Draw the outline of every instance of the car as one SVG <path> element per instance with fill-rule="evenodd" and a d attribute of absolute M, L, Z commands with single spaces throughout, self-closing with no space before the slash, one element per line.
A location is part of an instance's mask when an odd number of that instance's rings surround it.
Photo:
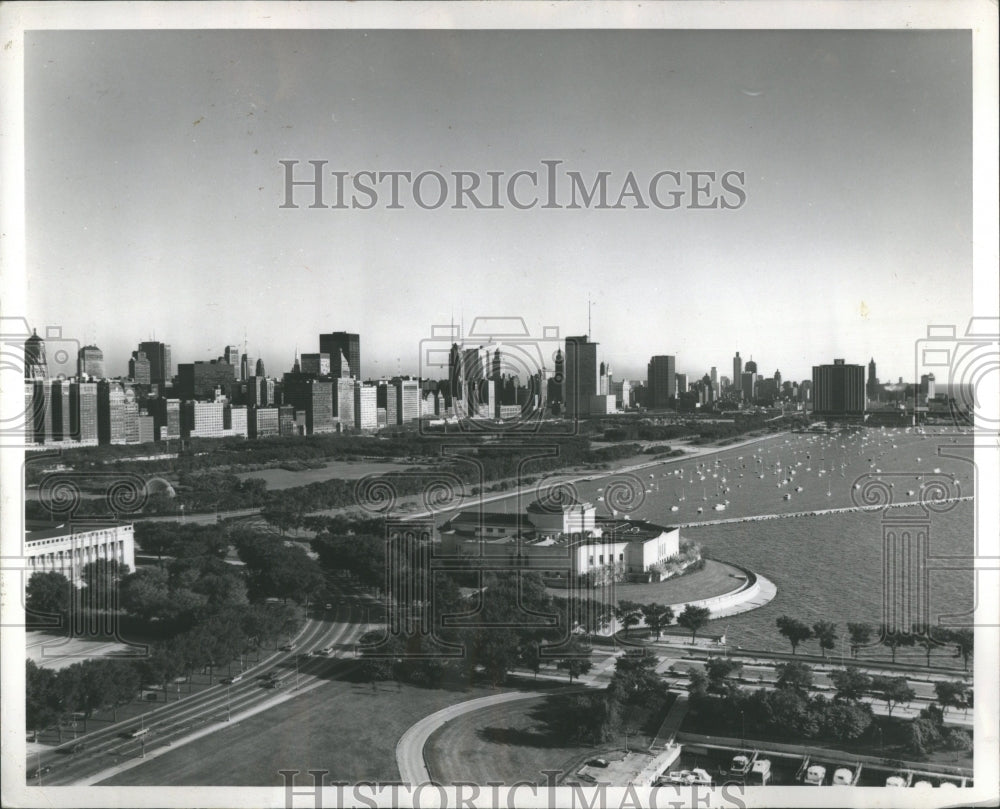
<path fill-rule="evenodd" d="M 603 758 L 593 758 L 587 761 L 588 766 L 605 768 L 609 766 L 608 760 Z"/>
<path fill-rule="evenodd" d="M 325 609 L 328 610 L 328 611 L 333 609 L 333 607 L 332 603 L 326 603 L 325 605 Z"/>
<path fill-rule="evenodd" d="M 37 767 L 33 769 L 27 773 L 27 779 L 33 779 L 45 774 L 51 772 L 51 766 L 47 765 L 42 765 L 41 767 Z"/>
<path fill-rule="evenodd" d="M 237 674 L 220 680 L 220 683 L 228 685 L 235 684 L 243 679 L 243 674 Z"/>
<path fill-rule="evenodd" d="M 269 679 L 264 682 L 263 685 L 264 688 L 272 689 L 281 687 L 281 681 L 276 679 Z"/>
<path fill-rule="evenodd" d="M 297 646 L 293 643 L 286 643 L 280 647 L 280 651 L 293 651 Z"/>
<path fill-rule="evenodd" d="M 270 680 L 277 680 L 279 677 L 279 673 L 275 671 L 270 671 L 263 675 L 263 679 Z"/>

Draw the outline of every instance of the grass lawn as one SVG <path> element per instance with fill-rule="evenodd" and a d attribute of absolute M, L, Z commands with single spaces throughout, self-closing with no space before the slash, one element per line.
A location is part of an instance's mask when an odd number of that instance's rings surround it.
<path fill-rule="evenodd" d="M 541 697 L 482 709 L 456 718 L 433 733 L 423 751 L 432 779 L 445 784 L 462 781 L 484 784 L 492 781 L 507 784 L 524 781 L 542 784 L 547 783 L 543 770 L 558 770 L 564 773 L 579 759 L 594 749 L 589 745 L 573 745 L 555 737 L 539 714 L 546 702 L 560 697 Z"/>
<path fill-rule="evenodd" d="M 546 713 L 559 710 L 559 705 L 570 697 L 554 695 L 490 707 L 461 716 L 449 722 L 432 734 L 424 750 L 425 759 L 434 781 L 446 784 L 462 781 L 478 783 L 501 782 L 508 785 L 521 781 L 548 784 L 544 770 L 557 771 L 556 781 L 574 773 L 593 755 L 620 759 L 625 747 L 625 736 L 620 733 L 606 743 L 598 745 L 572 743 L 551 729 L 545 718 Z M 628 708 L 623 718 L 623 726 L 630 729 L 628 744 L 631 749 L 643 749 L 651 744 L 662 721 L 666 708 L 653 714 L 641 708 Z"/>
<path fill-rule="evenodd" d="M 415 721 L 448 705 L 497 692 L 486 687 L 450 690 L 381 683 L 375 692 L 369 683 L 333 681 L 290 701 L 172 751 L 102 782 L 106 785 L 197 785 L 284 786 L 280 769 L 328 769 L 327 781 L 399 780 L 395 754 L 396 741 Z M 312 783 L 309 775 L 304 775 L 305 783 Z"/>
<path fill-rule="evenodd" d="M 256 478 L 264 480 L 269 490 L 279 490 L 334 479 L 353 480 L 372 474 L 382 474 L 409 469 L 412 465 L 392 462 L 383 463 L 368 461 L 330 461 L 320 468 L 291 471 L 279 468 L 265 469 L 253 472 L 239 473 L 235 476 L 242 480 Z"/>

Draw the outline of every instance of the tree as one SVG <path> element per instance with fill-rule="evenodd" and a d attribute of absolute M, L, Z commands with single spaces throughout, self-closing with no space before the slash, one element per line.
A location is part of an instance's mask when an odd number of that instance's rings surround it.
<path fill-rule="evenodd" d="M 966 683 L 960 680 L 958 681 L 936 681 L 934 686 L 937 700 L 944 709 L 951 707 L 958 709 L 967 708 L 969 704 L 969 694 L 970 690 Z"/>
<path fill-rule="evenodd" d="M 646 705 L 666 696 L 667 686 L 655 671 L 659 658 L 651 654 L 626 654 L 616 658 L 614 672 L 609 688 L 614 697 L 621 703 L 638 703 Z"/>
<path fill-rule="evenodd" d="M 835 702 L 826 706 L 823 712 L 823 730 L 829 735 L 838 740 L 847 741 L 857 739 L 866 731 L 873 721 L 873 716 L 870 706 L 864 703 L 848 702 Z"/>
<path fill-rule="evenodd" d="M 840 700 L 858 701 L 872 689 L 872 678 L 854 666 L 850 666 L 845 669 L 831 671 L 829 676 L 836 689 L 836 698 Z"/>
<path fill-rule="evenodd" d="M 813 624 L 812 631 L 813 635 L 818 641 L 821 648 L 822 655 L 825 660 L 827 651 L 831 650 L 835 647 L 837 638 L 836 629 L 836 624 L 826 621 L 819 621 Z"/>
<path fill-rule="evenodd" d="M 60 693 L 56 683 L 57 675 L 53 670 L 41 667 L 30 659 L 26 661 L 26 726 L 36 733 L 57 722 L 61 716 Z"/>
<path fill-rule="evenodd" d="M 813 672 L 811 667 L 806 664 L 793 661 L 788 663 L 780 664 L 776 667 L 777 679 L 776 684 L 779 689 L 794 690 L 804 694 L 813 686 Z"/>
<path fill-rule="evenodd" d="M 742 669 L 742 665 L 739 661 L 728 658 L 713 657 L 706 660 L 705 671 L 707 678 L 707 691 L 722 694 L 727 694 L 731 686 L 729 679 L 738 676 Z"/>
<path fill-rule="evenodd" d="M 792 646 L 792 653 L 795 654 L 798 645 L 802 642 L 809 640 L 812 636 L 812 630 L 804 623 L 796 619 L 786 616 L 782 616 L 777 619 L 776 624 L 781 635 L 785 636 Z"/>
<path fill-rule="evenodd" d="M 615 610 L 615 616 L 618 621 L 625 629 L 627 635 L 631 627 L 638 625 L 642 616 L 641 612 L 642 608 L 638 603 L 627 600 L 620 600 Z"/>
<path fill-rule="evenodd" d="M 692 634 L 692 644 L 694 643 L 697 633 L 710 619 L 711 613 L 709 608 L 688 604 L 677 619 L 678 624 L 686 629 L 690 630 Z"/>
<path fill-rule="evenodd" d="M 883 624 L 880 628 L 880 643 L 890 649 L 892 661 L 895 664 L 897 651 L 900 648 L 914 646 L 914 640 L 913 636 L 902 632 Z"/>
<path fill-rule="evenodd" d="M 557 669 L 567 671 L 571 683 L 576 678 L 590 671 L 593 665 L 590 659 L 580 656 L 572 656 L 558 660 L 556 664 Z"/>
<path fill-rule="evenodd" d="M 688 673 L 689 679 L 688 692 L 693 697 L 703 697 L 707 694 L 708 686 L 708 678 L 704 671 L 697 669 L 691 669 Z"/>
<path fill-rule="evenodd" d="M 929 668 L 931 664 L 930 658 L 932 650 L 944 645 L 945 632 L 936 631 L 932 625 L 916 623 L 911 627 L 915 644 L 920 646 L 924 649 L 926 657 L 926 664 Z"/>
<path fill-rule="evenodd" d="M 974 649 L 974 634 L 972 630 L 964 628 L 958 630 L 954 630 L 947 633 L 946 638 L 949 642 L 954 643 L 956 647 L 956 657 L 962 657 L 965 671 L 968 671 L 968 663 Z"/>
<path fill-rule="evenodd" d="M 540 670 L 541 660 L 539 645 L 536 641 L 527 644 L 521 653 L 521 661 L 533 674 L 537 679 L 537 675 Z"/>
<path fill-rule="evenodd" d="M 905 677 L 889 677 L 882 675 L 876 675 L 872 677 L 871 691 L 876 697 L 885 701 L 890 718 L 895 706 L 912 701 L 915 697 L 915 692 L 909 685 Z"/>
<path fill-rule="evenodd" d="M 660 640 L 662 628 L 669 625 L 673 622 L 674 616 L 673 610 L 670 606 L 658 604 L 654 602 L 641 606 L 640 609 L 645 623 L 648 628 L 656 634 L 656 639 Z"/>
<path fill-rule="evenodd" d="M 32 573 L 28 581 L 26 592 L 26 605 L 27 611 L 38 616 L 49 615 L 58 615 L 63 621 L 68 612 L 71 601 L 72 585 L 68 578 L 62 574 L 54 571 L 39 572 Z"/>
<path fill-rule="evenodd" d="M 866 623 L 848 623 L 847 626 L 851 653 L 852 657 L 856 658 L 861 647 L 866 646 L 871 642 L 874 634 L 874 627 Z"/>

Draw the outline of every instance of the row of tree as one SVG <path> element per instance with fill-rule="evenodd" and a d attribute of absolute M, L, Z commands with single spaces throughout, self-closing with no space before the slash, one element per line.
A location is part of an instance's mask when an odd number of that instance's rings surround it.
<path fill-rule="evenodd" d="M 952 645 L 954 649 L 954 656 L 962 658 L 966 670 L 974 648 L 974 632 L 970 629 L 951 630 L 921 623 L 913 624 L 908 632 L 899 630 L 884 624 L 877 627 L 866 623 L 847 623 L 848 641 L 852 657 L 857 658 L 860 649 L 880 645 L 890 649 L 893 663 L 900 648 L 919 646 L 925 651 L 927 667 L 931 665 L 931 651 Z M 801 643 L 814 639 L 818 642 L 823 657 L 835 648 L 839 639 L 836 624 L 828 621 L 818 621 L 810 625 L 798 619 L 782 615 L 776 622 L 779 633 L 788 640 L 794 654 Z"/>
<path fill-rule="evenodd" d="M 835 690 L 833 699 L 813 693 L 814 678 L 812 669 L 804 663 L 791 662 L 777 666 L 776 688 L 770 690 L 763 688 L 751 691 L 736 685 L 743 664 L 728 658 L 711 658 L 706 662 L 705 671 L 693 670 L 690 675 L 691 706 L 700 723 L 725 727 L 735 734 L 737 727 L 743 734 L 748 725 L 755 733 L 781 739 L 806 739 L 827 738 L 839 741 L 857 740 L 870 728 L 875 720 L 868 698 L 885 702 L 890 717 L 895 707 L 912 701 L 916 697 L 906 678 L 870 675 L 853 666 L 831 672 L 829 676 Z M 936 683 L 937 705 L 931 705 L 905 727 L 904 744 L 909 752 L 924 755 L 936 746 L 957 750 L 971 749 L 971 737 L 964 730 L 943 728 L 944 707 L 969 707 L 972 703 L 972 691 L 963 681 Z"/>
<path fill-rule="evenodd" d="M 642 604 L 628 600 L 620 600 L 614 611 L 615 617 L 628 634 L 632 627 L 636 626 L 641 622 L 660 639 L 663 629 L 673 624 L 676 617 L 677 625 L 691 632 L 693 643 L 699 630 L 707 624 L 711 617 L 711 612 L 709 608 L 688 604 L 680 614 L 675 616 L 673 609 L 669 606 L 656 603 Z"/>

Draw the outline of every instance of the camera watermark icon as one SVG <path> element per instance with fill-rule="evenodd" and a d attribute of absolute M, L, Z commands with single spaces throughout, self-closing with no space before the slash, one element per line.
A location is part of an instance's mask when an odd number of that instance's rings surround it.
<path fill-rule="evenodd" d="M 44 474 L 39 482 L 34 508 L 29 512 L 20 557 L 4 557 L 4 567 L 20 570 L 26 627 L 60 632 L 62 637 L 42 645 L 42 657 L 91 657 L 84 647 L 72 641 L 98 639 L 123 645 L 120 656 L 146 657 L 148 646 L 130 641 L 121 635 L 121 580 L 136 567 L 133 527 L 126 518 L 141 511 L 148 498 L 149 482 L 137 474 L 114 472 L 78 472 L 62 470 Z M 33 587 L 32 579 L 40 574 L 48 580 Z"/>
<path fill-rule="evenodd" d="M 563 350 L 557 326 L 544 327 L 541 335 L 532 335 L 522 317 L 477 317 L 465 336 L 453 325 L 432 327 L 432 336 L 421 341 L 419 349 L 420 379 L 441 379 L 438 419 L 421 420 L 421 429 L 436 435 L 451 428 L 459 432 L 491 434 L 544 432 L 553 435 L 575 435 L 578 427 L 575 421 L 552 417 L 553 411 L 549 395 L 550 388 L 558 392 L 556 399 L 561 399 Z"/>
<path fill-rule="evenodd" d="M 938 412 L 957 427 L 974 427 L 979 432 L 997 433 L 1000 426 L 1000 319 L 992 317 L 972 317 L 961 335 L 955 325 L 932 325 L 927 327 L 927 337 L 916 340 L 914 381 L 918 383 L 914 412 L 931 418 Z"/>
<path fill-rule="evenodd" d="M 79 350 L 79 342 L 62 337 L 62 327 L 50 326 L 44 330 L 44 337 L 29 329 L 27 321 L 24 317 L 2 317 L 0 321 L 0 378 L 3 386 L 11 390 L 23 385 L 24 396 L 23 405 L 5 408 L 0 418 L 0 446 L 22 447 L 41 443 L 47 439 L 51 440 L 54 433 L 70 438 L 70 391 L 67 376 L 75 373 L 75 365 Z"/>

